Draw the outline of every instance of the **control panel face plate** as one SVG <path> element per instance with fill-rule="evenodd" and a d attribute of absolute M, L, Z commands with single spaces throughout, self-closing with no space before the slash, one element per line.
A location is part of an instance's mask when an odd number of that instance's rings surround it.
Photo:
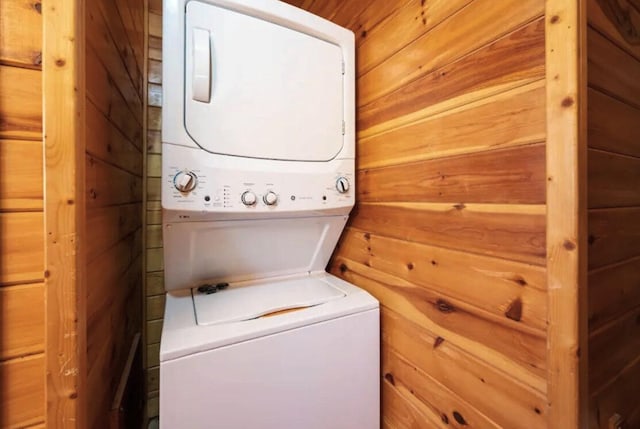
<path fill-rule="evenodd" d="M 353 205 L 355 200 L 354 159 L 334 160 L 327 162 L 294 162 L 250 159 L 216 155 L 200 150 L 163 143 L 162 194 L 163 209 L 185 212 L 198 212 L 252 214 L 264 213 L 321 211 L 345 208 L 347 213 Z M 186 175 L 193 176 L 194 188 L 185 193 L 177 184 Z"/>

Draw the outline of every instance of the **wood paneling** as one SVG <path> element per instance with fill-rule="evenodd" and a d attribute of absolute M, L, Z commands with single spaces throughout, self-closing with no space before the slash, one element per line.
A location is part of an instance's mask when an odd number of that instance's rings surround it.
<path fill-rule="evenodd" d="M 87 327 L 87 387 L 92 399 L 87 407 L 88 427 L 98 427 L 108 420 L 115 394 L 125 367 L 129 348 L 135 335 L 142 329 L 142 275 L 143 169 L 144 107 L 146 84 L 143 73 L 146 69 L 143 49 L 144 13 L 146 2 L 125 0 L 99 0 L 87 5 L 85 16 L 87 31 L 86 63 L 87 81 L 86 131 L 88 136 L 84 166 L 86 170 L 85 190 L 87 214 L 87 288 L 85 292 L 87 303 L 86 315 Z M 131 370 L 134 378 L 141 374 L 142 368 L 135 365 Z"/>
<path fill-rule="evenodd" d="M 0 377 L 1 382 L 0 389 L 0 426 L 6 428 L 16 428 L 30 426 L 43 421 L 45 399 L 44 376 L 44 354 L 0 362 Z"/>
<path fill-rule="evenodd" d="M 42 283 L 0 288 L 0 361 L 44 351 L 44 288 Z"/>
<path fill-rule="evenodd" d="M 0 65 L 0 138 L 42 140 L 42 76 L 41 71 Z M 16 82 L 20 82 L 19 86 Z"/>
<path fill-rule="evenodd" d="M 43 352 L 45 348 L 45 289 L 42 283 L 45 275 L 44 253 L 43 180 L 43 81 L 42 66 L 43 29 L 42 6 L 40 1 L 8 0 L 0 2 L 0 427 L 15 428 L 39 425 L 45 420 L 45 364 Z"/>
<path fill-rule="evenodd" d="M 42 141 L 0 140 L 0 171 L 9 173 L 3 175 L 0 184 L 0 211 L 35 210 L 43 210 L 43 176 L 42 153 Z"/>
<path fill-rule="evenodd" d="M 43 218 L 42 212 L 16 212 L 14 213 L 0 213 L 0 268 L 0 284 L 12 284 L 37 281 L 43 278 L 44 268 L 44 255 Z"/>
<path fill-rule="evenodd" d="M 592 429 L 612 428 L 610 421 L 618 419 L 624 427 L 638 427 L 640 423 L 640 402 L 636 401 L 640 393 L 640 348 L 638 327 L 640 319 L 640 254 L 638 218 L 640 214 L 640 135 L 638 131 L 640 116 L 640 10 L 638 3 L 632 0 L 588 0 L 589 34 L 588 42 L 589 78 L 589 244 L 589 328 L 591 336 L 589 347 L 589 366 L 591 406 L 589 424 Z"/>
<path fill-rule="evenodd" d="M 0 40 L 0 63 L 23 67 L 40 68 L 42 63 L 42 19 L 41 15 L 42 7 L 40 1 L 24 0 L 5 0 L 0 5 Z"/>

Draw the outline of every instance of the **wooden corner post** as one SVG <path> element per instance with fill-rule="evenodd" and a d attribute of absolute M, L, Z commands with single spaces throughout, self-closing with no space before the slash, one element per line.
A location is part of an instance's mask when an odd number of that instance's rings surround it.
<path fill-rule="evenodd" d="M 547 93 L 547 221 L 548 341 L 547 353 L 548 371 L 549 428 L 582 429 L 587 423 L 587 256 L 587 225 L 586 160 L 587 152 L 586 129 L 587 96 L 586 63 L 586 0 L 546 0 L 546 71 Z"/>
<path fill-rule="evenodd" d="M 86 397 L 84 390 L 86 371 L 86 320 L 85 313 L 86 291 L 84 279 L 84 237 L 85 219 L 84 186 L 84 0 L 60 0 L 43 2 L 43 53 L 45 176 L 45 234 L 46 340 L 46 428 L 84 428 Z"/>

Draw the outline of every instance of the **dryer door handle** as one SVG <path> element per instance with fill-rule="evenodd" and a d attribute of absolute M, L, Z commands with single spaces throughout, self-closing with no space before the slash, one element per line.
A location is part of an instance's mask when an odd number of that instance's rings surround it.
<path fill-rule="evenodd" d="M 192 97 L 194 100 L 206 103 L 210 103 L 211 83 L 211 52 L 210 31 L 199 28 L 193 28 L 192 41 Z"/>

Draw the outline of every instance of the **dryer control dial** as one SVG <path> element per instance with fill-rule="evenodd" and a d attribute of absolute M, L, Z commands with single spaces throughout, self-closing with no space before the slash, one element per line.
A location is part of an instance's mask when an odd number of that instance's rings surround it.
<path fill-rule="evenodd" d="M 272 191 L 269 191 L 263 195 L 263 202 L 267 205 L 271 206 L 276 204 L 278 199 L 277 195 Z"/>
<path fill-rule="evenodd" d="M 256 204 L 257 198 L 255 194 L 253 192 L 249 191 L 245 191 L 241 196 L 241 200 L 244 205 L 247 206 L 252 206 Z"/>
<path fill-rule="evenodd" d="M 345 193 L 349 191 L 350 185 L 349 180 L 345 177 L 339 177 L 336 182 L 336 189 L 337 189 L 339 193 Z"/>
<path fill-rule="evenodd" d="M 176 189 L 182 193 L 186 193 L 190 192 L 196 188 L 197 184 L 197 176 L 193 172 L 187 171 L 182 171 L 177 173 L 174 177 L 173 182 Z"/>

